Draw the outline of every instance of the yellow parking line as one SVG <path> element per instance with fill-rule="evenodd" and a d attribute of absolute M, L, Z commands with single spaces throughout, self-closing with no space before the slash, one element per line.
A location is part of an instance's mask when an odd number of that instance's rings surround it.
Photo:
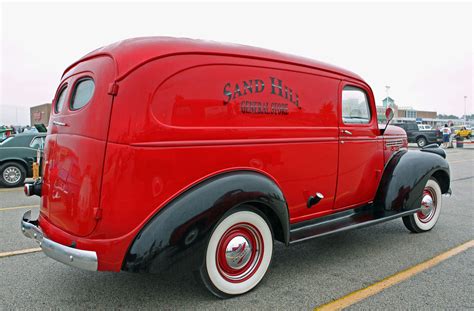
<path fill-rule="evenodd" d="M 39 205 L 26 205 L 24 206 L 20 206 L 10 207 L 0 208 L 0 212 L 3 211 L 14 210 L 18 209 L 33 208 L 39 207 Z"/>
<path fill-rule="evenodd" d="M 13 256 L 25 254 L 39 252 L 43 249 L 40 248 L 32 248 L 28 249 L 25 249 L 13 251 L 0 253 L 0 258 Z"/>
<path fill-rule="evenodd" d="M 0 189 L 0 192 L 8 192 L 19 191 L 23 191 L 23 187 L 18 187 L 20 188 L 14 188 Z"/>
<path fill-rule="evenodd" d="M 474 240 L 471 240 L 465 243 L 443 253 L 433 258 L 402 271 L 394 274 L 388 277 L 365 288 L 353 292 L 336 300 L 315 308 L 315 310 L 341 310 L 378 293 L 409 278 L 446 260 L 470 248 L 474 247 Z"/>

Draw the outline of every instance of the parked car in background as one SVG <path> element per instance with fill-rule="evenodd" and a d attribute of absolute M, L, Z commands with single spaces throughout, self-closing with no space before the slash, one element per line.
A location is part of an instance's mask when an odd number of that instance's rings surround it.
<path fill-rule="evenodd" d="M 472 130 L 467 128 L 464 126 L 454 126 L 452 129 L 454 134 L 459 137 L 461 137 L 465 138 L 470 139 L 472 135 Z"/>
<path fill-rule="evenodd" d="M 439 145 L 442 143 L 442 133 L 438 130 L 420 130 L 415 122 L 408 123 L 394 123 L 393 125 L 403 128 L 407 134 L 408 142 L 411 143 L 417 143 L 418 147 L 423 147 L 429 144 L 435 143 Z"/>
<path fill-rule="evenodd" d="M 37 160 L 37 151 L 39 148 L 43 152 L 46 133 L 26 133 L 8 137 L 0 143 L 0 185 L 6 187 L 14 187 L 22 185 L 26 177 L 33 177 L 32 164 Z"/>
<path fill-rule="evenodd" d="M 427 124 L 417 124 L 419 130 L 422 131 L 432 130 L 432 126 Z"/>

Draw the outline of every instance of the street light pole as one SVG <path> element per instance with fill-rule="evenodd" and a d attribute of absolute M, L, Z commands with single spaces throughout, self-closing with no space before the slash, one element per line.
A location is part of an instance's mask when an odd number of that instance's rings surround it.
<path fill-rule="evenodd" d="M 464 125 L 466 125 L 467 121 L 467 108 L 466 110 L 467 104 L 466 106 L 467 102 L 467 96 L 464 96 Z"/>
<path fill-rule="evenodd" d="M 387 106 L 386 108 L 390 107 L 389 104 L 389 92 L 390 86 L 387 85 L 385 86 L 386 90 L 386 94 Z"/>

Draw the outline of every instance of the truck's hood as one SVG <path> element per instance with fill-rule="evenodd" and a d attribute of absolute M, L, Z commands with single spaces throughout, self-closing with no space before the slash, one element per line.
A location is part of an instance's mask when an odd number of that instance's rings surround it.
<path fill-rule="evenodd" d="M 397 126 L 390 125 L 389 124 L 384 133 L 385 136 L 406 136 L 406 134 L 405 130 Z"/>

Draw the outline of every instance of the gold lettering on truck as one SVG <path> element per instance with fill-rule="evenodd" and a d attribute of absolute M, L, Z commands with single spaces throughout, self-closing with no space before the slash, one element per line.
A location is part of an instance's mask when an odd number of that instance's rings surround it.
<path fill-rule="evenodd" d="M 263 79 L 250 79 L 237 82 L 227 82 L 224 86 L 223 90 L 224 100 L 224 105 L 229 104 L 232 100 L 236 100 L 248 95 L 263 93 L 266 89 L 269 94 L 279 96 L 287 102 L 265 102 L 245 100 L 240 102 L 240 109 L 241 113 L 262 114 L 287 115 L 289 112 L 288 103 L 295 105 L 299 109 L 301 109 L 299 97 L 298 93 L 293 89 L 287 85 L 279 78 L 270 76 L 267 80 L 267 85 Z"/>

